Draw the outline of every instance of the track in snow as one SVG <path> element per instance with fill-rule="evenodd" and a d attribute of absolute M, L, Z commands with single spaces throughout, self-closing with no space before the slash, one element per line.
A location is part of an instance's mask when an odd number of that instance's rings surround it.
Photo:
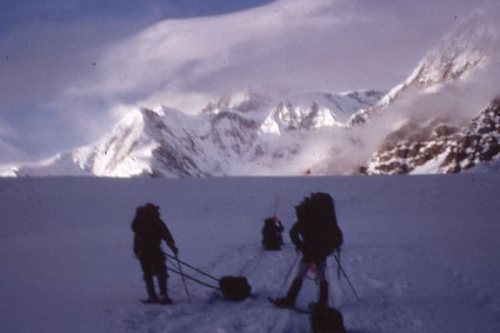
<path fill-rule="evenodd" d="M 436 262 L 431 256 L 412 247 L 367 246 L 345 247 L 342 256 L 342 264 L 362 300 L 357 300 L 343 277 L 338 281 L 336 267 L 332 259 L 328 260 L 329 267 L 328 272 L 334 304 L 344 315 L 346 326 L 350 333 L 378 332 L 437 333 L 467 331 L 496 332 L 499 326 L 487 321 L 481 322 L 485 312 L 491 311 L 490 304 L 479 298 L 465 278 L 454 272 L 446 269 L 445 265 Z M 289 243 L 281 251 L 263 251 L 259 243 L 228 250 L 203 270 L 215 276 L 240 275 L 247 277 L 252 287 L 252 297 L 242 302 L 227 301 L 220 292 L 189 282 L 187 282 L 193 303 L 188 303 L 180 278 L 172 275 L 168 282 L 172 297 L 176 302 L 173 306 L 139 305 L 128 312 L 119 314 L 120 318 L 115 318 L 115 330 L 127 332 L 167 333 L 174 332 L 244 332 L 248 333 L 267 332 L 309 332 L 309 321 L 306 315 L 273 307 L 267 302 L 267 297 L 285 293 L 294 274 L 284 283 L 286 273 L 296 257 L 295 251 Z M 308 302 L 316 300 L 317 290 L 313 281 L 306 280 L 297 301 L 299 306 L 306 307 Z M 463 302 L 470 303 L 470 311 L 464 312 Z M 455 289 L 457 293 L 448 293 Z M 457 311 L 450 311 L 451 306 Z M 450 313 L 457 316 L 450 317 Z"/>

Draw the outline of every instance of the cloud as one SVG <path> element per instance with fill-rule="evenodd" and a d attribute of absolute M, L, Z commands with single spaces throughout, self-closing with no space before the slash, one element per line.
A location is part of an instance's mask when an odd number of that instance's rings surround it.
<path fill-rule="evenodd" d="M 27 145 L 30 151 L 52 152 L 93 141 L 117 120 L 116 107 L 121 105 L 153 107 L 159 104 L 168 104 L 196 113 L 208 99 L 235 91 L 250 89 L 272 94 L 294 91 L 324 91 L 335 92 L 363 88 L 389 88 L 405 79 L 421 57 L 454 22 L 455 16 L 464 16 L 478 2 L 422 0 L 418 2 L 345 0 L 250 0 L 239 2 L 224 0 L 209 2 L 152 1 L 136 13 L 133 6 L 121 5 L 121 1 L 112 1 L 102 9 L 100 1 L 75 1 L 53 1 L 50 6 L 30 5 L 32 1 L 28 1 L 9 16 L 24 17 L 20 24 L 0 34 L 0 98 L 0 116 L 21 132 L 29 132 L 33 137 Z M 29 118 L 43 119 L 43 131 Z M 6 12 L 13 8 L 14 1 L 7 1 Z M 6 19 L 0 25 L 14 20 Z"/>
<path fill-rule="evenodd" d="M 8 138 L 13 135 L 15 135 L 15 130 L 4 123 L 0 119 L 0 163 L 5 163 L 15 161 L 19 161 L 25 159 L 26 157 L 25 153 L 15 147 L 15 146 L 8 142 Z"/>
<path fill-rule="evenodd" d="M 100 47 L 128 35 L 150 22 L 154 13 L 145 12 L 143 16 L 110 17 L 102 14 L 87 15 L 81 1 L 52 1 L 48 4 L 40 5 L 39 1 L 7 2 L 2 4 L 2 11 L 0 15 L 0 90 L 0 121 L 17 133 L 4 134 L 3 139 L 25 152 L 24 157 L 38 158 L 86 143 L 93 139 L 96 132 L 101 133 L 111 125 L 104 125 L 105 120 L 109 120 L 107 106 L 91 98 L 71 100 L 61 98 L 62 92 L 69 84 L 83 80 L 91 80 L 96 68 L 95 64 L 100 55 Z M 90 131 L 85 126 L 89 126 L 94 130 Z"/>
<path fill-rule="evenodd" d="M 415 4 L 381 1 L 375 6 L 372 2 L 360 0 L 347 2 L 326 0 L 305 1 L 290 0 L 273 3 L 230 15 L 163 21 L 120 43 L 110 46 L 99 61 L 99 71 L 92 80 L 74 85 L 67 91 L 69 97 L 90 96 L 144 104 L 168 103 L 169 98 L 180 94 L 219 95 L 242 89 L 250 89 L 272 92 L 306 90 L 341 91 L 364 88 L 388 88 L 404 79 L 441 32 L 451 25 L 454 15 L 463 15 L 471 6 L 463 5 L 450 12 L 449 8 L 431 1 Z M 432 24 L 433 33 L 429 34 L 431 18 L 447 13 Z"/>

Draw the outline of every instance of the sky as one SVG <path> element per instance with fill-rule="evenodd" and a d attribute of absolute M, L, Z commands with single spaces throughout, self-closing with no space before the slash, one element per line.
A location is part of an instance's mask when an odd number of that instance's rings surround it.
<path fill-rule="evenodd" d="M 333 93 L 359 89 L 389 89 L 404 80 L 428 50 L 463 17 L 467 16 L 481 1 L 432 0 L 412 1 L 386 0 L 253 0 L 239 1 L 225 0 L 197 1 L 167 0 L 117 1 L 80 0 L 26 1 L 0 0 L 0 162 L 38 159 L 94 141 L 112 127 L 123 114 L 123 110 L 144 106 L 151 107 L 162 104 L 178 107 L 187 112 L 195 112 L 210 99 L 241 90 L 248 90 L 277 94 L 300 91 L 324 91 Z"/>

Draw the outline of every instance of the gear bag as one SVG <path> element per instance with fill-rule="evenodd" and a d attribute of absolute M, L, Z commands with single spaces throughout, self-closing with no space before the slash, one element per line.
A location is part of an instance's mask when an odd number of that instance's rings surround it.
<path fill-rule="evenodd" d="M 219 287 L 224 296 L 229 299 L 235 301 L 241 301 L 245 299 L 250 295 L 251 291 L 251 287 L 248 282 L 246 278 L 242 276 L 223 276 L 219 281 Z"/>
<path fill-rule="evenodd" d="M 316 307 L 311 313 L 309 318 L 311 327 L 313 333 L 327 332 L 336 333 L 346 333 L 342 313 L 338 310 L 334 308 L 327 307 L 327 308 Z"/>

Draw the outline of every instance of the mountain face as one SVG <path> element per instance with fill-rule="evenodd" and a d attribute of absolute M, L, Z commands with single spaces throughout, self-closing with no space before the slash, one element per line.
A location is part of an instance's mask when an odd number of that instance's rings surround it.
<path fill-rule="evenodd" d="M 398 124 L 393 125 L 394 130 L 388 133 L 381 146 L 358 171 L 362 174 L 455 173 L 472 168 L 482 163 L 499 159 L 499 133 L 500 122 L 498 98 L 494 99 L 489 106 L 473 118 L 464 119 L 462 114 L 452 111 L 464 101 L 474 96 L 463 96 L 475 90 L 485 95 L 490 93 L 499 94 L 500 89 L 496 88 L 497 80 L 484 81 L 489 77 L 484 73 L 494 73 L 499 59 L 500 45 L 494 25 L 486 19 L 484 13 L 476 13 L 450 33 L 433 49 L 429 51 L 406 81 L 393 89 L 372 108 L 356 113 L 349 121 L 350 126 L 354 126 L 364 124 L 391 111 L 391 107 L 403 100 L 416 100 L 425 98 L 425 102 L 413 107 L 413 114 L 397 117 Z M 481 88 L 474 87 L 475 82 L 483 82 Z M 447 103 L 441 102 L 446 95 Z M 488 92 L 483 88 L 489 85 Z M 445 112 L 444 108 L 453 109 Z"/>
<path fill-rule="evenodd" d="M 381 150 L 373 156 L 366 167 L 361 168 L 361 173 L 372 175 L 376 174 L 457 173 L 472 168 L 482 163 L 492 161 L 500 158 L 500 98 L 485 109 L 466 126 L 462 128 L 448 126 L 445 119 L 436 120 L 424 125 L 409 123 L 389 135 Z"/>
<path fill-rule="evenodd" d="M 447 173 L 460 172 L 484 163 L 499 159 L 499 99 L 491 100 L 500 93 L 498 88 L 500 44 L 497 19 L 488 20 L 484 12 L 471 16 L 447 35 L 423 57 L 409 77 L 386 94 L 373 90 L 335 94 L 323 93 L 293 94 L 277 98 L 246 92 L 223 97 L 209 103 L 197 115 L 190 115 L 178 110 L 163 106 L 132 111 L 112 130 L 96 143 L 57 155 L 47 160 L 30 165 L 0 166 L 0 174 L 6 176 L 78 175 L 116 177 L 148 176 L 159 177 L 196 177 L 240 175 L 367 174 Z M 468 103 L 481 95 L 480 103 Z"/>
<path fill-rule="evenodd" d="M 463 22 L 442 38 L 438 44 L 428 52 L 405 81 L 392 89 L 373 107 L 364 109 L 354 114 L 348 122 L 350 126 L 365 123 L 371 116 L 383 113 L 388 108 L 396 101 L 413 96 L 417 93 L 436 94 L 450 84 L 469 79 L 475 75 L 479 70 L 484 70 L 498 61 L 498 55 L 500 51 L 500 41 L 497 35 L 497 24 L 486 18 L 485 12 L 477 12 Z"/>
<path fill-rule="evenodd" d="M 28 176 L 77 175 L 121 177 L 142 176 L 165 177 L 198 177 L 228 175 L 243 173 L 266 173 L 277 164 L 285 165 L 280 172 L 287 173 L 287 161 L 304 152 L 303 143 L 317 131 L 326 128 L 345 128 L 349 117 L 358 110 L 374 105 L 384 94 L 376 91 L 361 91 L 336 95 L 321 93 L 292 95 L 276 100 L 263 96 L 249 93 L 230 96 L 208 104 L 198 115 L 189 115 L 177 110 L 165 107 L 137 110 L 127 116 L 108 134 L 94 144 L 61 154 L 37 164 L 12 167 L 3 175 Z M 299 165 L 290 173 L 306 171 L 308 165 Z"/>

